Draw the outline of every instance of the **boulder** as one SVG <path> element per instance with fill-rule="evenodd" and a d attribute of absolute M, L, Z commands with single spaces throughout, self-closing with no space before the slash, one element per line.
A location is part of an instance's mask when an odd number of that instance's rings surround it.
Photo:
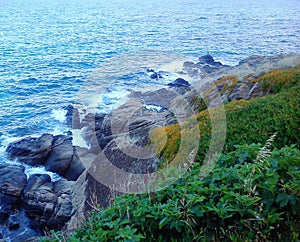
<path fill-rule="evenodd" d="M 74 149 L 73 150 L 72 140 L 68 137 L 61 135 L 57 136 L 56 136 L 53 143 L 53 147 L 49 156 L 47 160 L 44 165 L 45 165 L 46 169 L 47 170 L 58 173 L 59 175 L 64 176 L 64 175 L 68 168 L 72 160 Z"/>
<path fill-rule="evenodd" d="M 189 87 L 190 85 L 187 81 L 182 78 L 178 78 L 173 82 L 168 84 L 168 86 L 175 87 Z"/>
<path fill-rule="evenodd" d="M 16 159 L 17 161 L 32 165 L 40 165 L 44 163 L 47 159 L 50 151 L 51 151 L 53 140 L 53 135 L 49 134 L 43 134 L 41 137 L 37 138 L 28 137 L 18 141 L 10 143 L 6 150 L 9 159 L 12 160 Z"/>
<path fill-rule="evenodd" d="M 38 138 L 33 138 L 29 137 L 13 143 L 9 144 L 7 151 L 8 158 L 12 159 L 32 165 L 44 165 L 47 171 L 55 172 L 69 180 L 76 180 L 83 171 L 85 169 L 77 155 L 76 156 L 75 148 L 72 144 L 72 137 L 67 136 L 63 135 L 54 136 L 49 134 L 45 134 Z"/>
<path fill-rule="evenodd" d="M 64 176 L 67 172 L 73 160 L 74 152 L 74 148 L 72 144 L 72 139 L 66 136 L 62 135 L 59 135 L 54 137 L 53 146 L 48 158 L 44 165 L 45 165 L 46 170 L 58 173 L 59 175 Z M 75 179 L 74 176 L 73 179 Z"/>
<path fill-rule="evenodd" d="M 57 202 L 57 196 L 53 192 L 53 184 L 51 183 L 51 179 L 49 175 L 43 174 L 35 174 L 30 177 L 26 186 L 24 190 L 23 200 L 26 213 L 28 217 L 32 219 L 32 226 L 35 228 L 44 227 L 54 211 L 54 207 Z"/>
<path fill-rule="evenodd" d="M 176 80 L 171 83 L 168 84 L 168 86 L 174 90 L 177 94 L 181 95 L 187 92 L 188 91 L 190 91 L 190 85 L 187 81 L 182 78 L 177 78 Z"/>
<path fill-rule="evenodd" d="M 150 76 L 151 79 L 155 79 L 162 78 L 161 74 L 157 73 L 158 72 L 153 72 Z"/>
<path fill-rule="evenodd" d="M 199 64 L 205 65 L 206 64 L 214 66 L 222 66 L 222 63 L 218 62 L 215 62 L 214 58 L 209 54 L 199 57 Z"/>
<path fill-rule="evenodd" d="M 26 174 L 25 176 L 24 170 L 25 170 L 23 166 L 1 164 L 0 167 L 0 223 L 5 222 L 13 207 L 17 205 L 17 203 L 20 199 L 21 194 L 25 186 L 27 179 Z"/>
<path fill-rule="evenodd" d="M 83 165 L 81 160 L 79 156 L 74 151 L 71 162 L 68 168 L 63 176 L 68 180 L 71 181 L 76 181 L 77 179 L 82 173 L 85 169 L 84 165 Z"/>
<path fill-rule="evenodd" d="M 78 108 L 77 108 L 70 104 L 65 109 L 67 110 L 66 117 L 67 125 L 72 128 L 75 129 L 81 128 L 80 127 L 80 114 Z"/>
<path fill-rule="evenodd" d="M 59 181 L 53 184 L 49 175 L 43 174 L 35 174 L 30 177 L 26 186 L 24 190 L 23 200 L 25 209 L 27 216 L 31 219 L 32 223 L 31 224 L 33 228 L 42 229 L 46 227 L 58 230 L 62 228 L 66 222 L 70 219 L 72 210 L 72 206 L 70 194 L 70 190 L 73 183 L 71 183 L 65 180 Z"/>

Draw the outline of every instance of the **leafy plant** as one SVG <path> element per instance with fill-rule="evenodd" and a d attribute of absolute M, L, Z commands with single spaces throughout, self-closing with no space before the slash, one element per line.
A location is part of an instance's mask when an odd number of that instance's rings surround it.
<path fill-rule="evenodd" d="M 195 164 L 192 170 L 170 186 L 155 193 L 138 195 L 130 194 L 115 197 L 113 205 L 99 212 L 94 212 L 89 221 L 85 222 L 83 226 L 69 237 L 66 241 L 215 241 L 277 241 L 283 238 L 287 241 L 296 241 L 299 236 L 299 205 L 300 200 L 299 191 L 295 187 L 300 188 L 299 173 L 290 173 L 291 169 L 299 171 L 299 150 L 293 146 L 275 149 L 263 158 L 257 158 L 262 149 L 261 145 L 253 144 L 249 145 L 238 145 L 235 150 L 221 156 L 212 173 L 203 179 L 199 179 L 201 164 Z M 286 157 L 280 156 L 284 152 Z"/>

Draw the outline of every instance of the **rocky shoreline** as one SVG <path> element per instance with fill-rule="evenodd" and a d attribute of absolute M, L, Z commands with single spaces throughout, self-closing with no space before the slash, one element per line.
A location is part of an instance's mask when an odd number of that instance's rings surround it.
<path fill-rule="evenodd" d="M 111 113 L 107 114 L 91 113 L 85 109 L 83 117 L 80 104 L 67 106 L 67 123 L 71 129 L 80 129 L 89 148 L 74 146 L 72 142 L 72 135 L 60 135 L 44 134 L 37 138 L 29 137 L 9 144 L 6 151 L 8 159 L 12 160 L 16 164 L 0 164 L 0 240 L 9 241 L 33 241 L 53 229 L 71 231 L 77 228 L 88 215 L 89 210 L 95 208 L 97 203 L 104 208 L 111 204 L 112 198 L 120 194 L 120 189 L 113 189 L 101 183 L 91 172 L 91 166 L 104 155 L 115 166 L 129 173 L 138 174 L 147 174 L 156 171 L 160 161 L 158 157 L 145 154 L 138 147 L 149 147 L 149 132 L 156 127 L 164 126 L 178 122 L 178 118 L 170 110 L 181 108 L 173 101 L 178 97 L 184 98 L 197 111 L 199 103 L 194 102 L 195 98 L 201 93 L 207 92 L 206 106 L 211 107 L 215 106 L 214 95 L 220 94 L 223 102 L 229 102 L 234 100 L 255 98 L 265 95 L 260 83 L 254 83 L 250 81 L 271 69 L 293 67 L 300 64 L 300 54 L 291 54 L 270 57 L 254 56 L 241 61 L 237 66 L 228 66 L 216 61 L 209 55 L 202 56 L 197 63 L 185 62 L 181 74 L 190 76 L 198 82 L 190 83 L 182 78 L 176 79 L 166 87 L 155 91 L 141 92 L 131 92 L 127 101 Z M 53 182 L 48 174 L 35 174 L 27 178 L 22 163 L 34 166 L 43 166 L 49 171 L 55 172 L 61 176 L 60 180 Z M 163 78 L 162 74 L 149 69 L 150 78 Z M 209 91 L 214 81 L 217 91 Z M 221 77 L 235 75 L 235 78 L 220 79 Z M 223 92 L 225 86 L 231 90 Z M 107 174 L 113 179 L 114 174 Z"/>

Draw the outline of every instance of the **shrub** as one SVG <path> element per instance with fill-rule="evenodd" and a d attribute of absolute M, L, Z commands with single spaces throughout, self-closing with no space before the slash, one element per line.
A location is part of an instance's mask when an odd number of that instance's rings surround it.
<path fill-rule="evenodd" d="M 257 158 L 262 145 L 252 144 L 250 145 L 237 145 L 235 151 L 221 156 L 212 173 L 203 179 L 199 179 L 200 165 L 196 164 L 190 172 L 168 187 L 156 193 L 138 195 L 124 195 L 116 198 L 112 206 L 100 212 L 93 213 L 91 218 L 67 240 L 72 241 L 216 241 L 296 241 L 299 236 L 300 193 L 299 195 L 300 181 L 299 177 L 300 151 L 293 146 L 276 149 L 259 159 Z"/>

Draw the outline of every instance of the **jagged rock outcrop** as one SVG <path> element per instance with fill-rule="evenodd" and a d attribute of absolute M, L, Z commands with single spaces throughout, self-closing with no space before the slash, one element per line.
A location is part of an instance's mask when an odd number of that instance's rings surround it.
<path fill-rule="evenodd" d="M 48 157 L 49 154 L 52 148 L 53 139 L 53 135 L 49 134 L 43 134 L 41 137 L 37 138 L 28 137 L 19 141 L 14 142 L 9 144 L 6 151 L 9 159 L 12 160 L 16 159 L 20 162 L 23 162 L 27 164 L 34 165 L 39 165 L 43 164 Z"/>
<path fill-rule="evenodd" d="M 30 227 L 30 221 L 21 208 L 23 202 L 22 197 L 23 191 L 26 185 L 27 178 L 24 172 L 25 168 L 19 165 L 11 165 L 1 164 L 0 167 L 0 238 L 8 239 L 13 242 L 26 241 L 38 241 L 37 238 L 38 233 Z"/>
<path fill-rule="evenodd" d="M 20 203 L 20 197 L 25 186 L 27 179 L 26 174 L 25 176 L 24 170 L 25 170 L 23 166 L 14 165 L 10 165 L 0 164 L 0 223 L 6 223 L 6 221 L 14 207 L 18 207 L 18 203 Z"/>
<path fill-rule="evenodd" d="M 6 151 L 9 159 L 14 160 L 25 163 L 31 165 L 45 165 L 46 170 L 50 171 L 55 172 L 69 180 L 75 181 L 83 171 L 84 167 L 76 153 L 75 148 L 72 144 L 72 138 L 67 136 L 63 135 L 54 136 L 49 134 L 45 134 L 38 138 L 28 137 L 18 141 L 10 143 Z"/>
<path fill-rule="evenodd" d="M 70 192 L 72 182 L 61 180 L 57 182 L 52 183 L 49 175 L 43 174 L 35 174 L 30 177 L 24 190 L 23 199 L 25 211 L 28 217 L 31 219 L 33 227 L 41 229 L 46 227 L 50 229 L 59 229 L 63 227 L 66 222 L 70 219 L 72 211 L 72 206 Z"/>

